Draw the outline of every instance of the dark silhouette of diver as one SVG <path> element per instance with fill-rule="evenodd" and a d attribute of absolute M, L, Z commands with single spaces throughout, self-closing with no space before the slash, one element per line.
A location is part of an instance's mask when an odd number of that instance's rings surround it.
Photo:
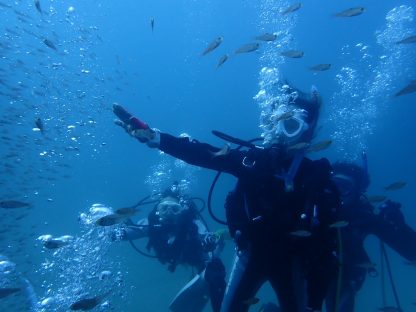
<path fill-rule="evenodd" d="M 210 232 L 200 214 L 198 208 L 193 199 L 181 193 L 179 185 L 175 183 L 163 192 L 158 200 L 151 200 L 155 205 L 147 217 L 140 220 L 135 224 L 130 220 L 121 229 L 117 229 L 112 235 L 113 240 L 126 240 L 130 241 L 143 238 L 148 238 L 147 249 L 154 252 L 155 256 L 162 264 L 167 264 L 169 271 L 174 272 L 178 265 L 186 265 L 196 269 L 197 273 L 193 279 L 183 287 L 170 304 L 170 310 L 176 312 L 195 312 L 202 311 L 210 297 L 213 311 L 219 312 L 225 289 L 225 268 L 219 256 L 223 246 L 223 240 L 220 235 Z"/>
<path fill-rule="evenodd" d="M 315 88 L 309 96 L 287 86 L 287 102 L 273 104 L 274 114 L 267 129 L 267 139 L 262 147 L 246 143 L 247 149 L 222 149 L 184 137 L 176 137 L 152 128 L 129 113 L 121 105 L 114 104 L 113 110 L 120 120 L 115 122 L 135 138 L 151 147 L 156 147 L 162 151 L 191 164 L 231 174 L 238 179 L 236 187 L 228 196 L 225 204 L 227 220 L 230 232 L 236 243 L 237 253 L 221 309 L 222 312 L 233 312 L 248 311 L 255 295 L 264 282 L 269 281 L 278 298 L 282 311 L 293 312 L 308 311 L 320 311 L 330 283 L 336 273 L 336 261 L 334 254 L 336 247 L 336 231 L 331 225 L 337 221 L 337 211 L 340 203 L 337 189 L 331 179 L 331 165 L 327 159 L 311 160 L 305 156 L 306 148 L 312 139 L 319 115 L 320 101 Z M 303 284 L 306 284 L 306 303 L 302 301 Z"/>
<path fill-rule="evenodd" d="M 365 195 L 370 182 L 365 158 L 363 167 L 351 162 L 337 162 L 333 164 L 333 180 L 338 186 L 342 201 L 339 217 L 349 223 L 341 229 L 341 235 L 343 250 L 341 283 L 338 298 L 336 293 L 337 281 L 333 281 L 332 291 L 328 295 L 326 305 L 327 311 L 353 312 L 355 307 L 355 296 L 362 286 L 368 273 L 375 274 L 375 266 L 370 259 L 364 247 L 364 241 L 370 235 L 374 235 L 407 260 L 412 262 L 416 261 L 416 232 L 406 224 L 403 214 L 400 210 L 401 204 L 388 200 L 379 205 L 377 214 L 375 208 Z"/>

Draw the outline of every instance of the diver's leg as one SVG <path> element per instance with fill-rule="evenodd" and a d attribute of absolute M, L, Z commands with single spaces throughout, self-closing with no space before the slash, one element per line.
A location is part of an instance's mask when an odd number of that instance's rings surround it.
<path fill-rule="evenodd" d="M 340 296 L 339 306 L 338 310 L 334 310 L 334 311 L 345 312 L 354 312 L 356 291 L 351 287 L 346 287 L 342 292 Z"/>
<path fill-rule="evenodd" d="M 253 255 L 251 251 L 247 249 L 236 256 L 233 268 L 229 280 L 223 302 L 221 308 L 221 312 L 248 312 L 250 305 L 250 301 L 259 289 L 264 281 L 261 263 L 253 257 Z"/>
<path fill-rule="evenodd" d="M 307 271 L 306 279 L 307 289 L 307 308 L 311 311 L 321 311 L 322 309 L 323 303 L 329 289 L 331 283 L 337 276 L 337 266 L 336 261 L 331 253 L 322 253 L 320 256 L 313 259 L 308 263 L 306 271 Z"/>
<path fill-rule="evenodd" d="M 170 311 L 175 312 L 202 312 L 205 306 L 208 301 L 209 291 L 207 283 L 201 275 L 202 274 L 198 274 L 182 288 L 172 301 L 169 306 Z"/>
<path fill-rule="evenodd" d="M 336 307 L 336 303 L 337 291 L 338 291 L 337 286 L 337 278 L 331 282 L 331 283 L 326 296 L 325 301 L 325 307 L 327 312 L 335 312 L 336 310 L 335 305 Z M 344 291 L 342 288 L 340 297 Z"/>
<path fill-rule="evenodd" d="M 299 312 L 300 307 L 304 305 L 298 301 L 302 301 L 304 289 L 304 283 L 301 277 L 300 265 L 291 257 L 286 254 L 286 257 L 283 252 L 278 258 L 274 264 L 269 275 L 269 281 L 277 296 L 280 308 L 282 312 Z"/>
<path fill-rule="evenodd" d="M 226 275 L 225 268 L 220 258 L 214 258 L 209 260 L 206 267 L 204 274 L 205 281 L 208 283 L 209 291 L 213 312 L 219 312 L 221 308 L 221 304 L 223 299 L 226 285 L 225 278 Z"/>
<path fill-rule="evenodd" d="M 355 298 L 357 293 L 361 287 L 363 282 L 365 278 L 366 273 L 362 274 L 358 273 L 355 278 L 351 278 L 351 276 L 344 276 L 342 283 L 342 286 L 340 291 L 339 298 L 337 298 L 337 279 L 331 283 L 330 289 L 326 297 L 325 304 L 327 312 L 337 312 L 335 311 L 344 312 L 354 312 L 355 308 Z"/>

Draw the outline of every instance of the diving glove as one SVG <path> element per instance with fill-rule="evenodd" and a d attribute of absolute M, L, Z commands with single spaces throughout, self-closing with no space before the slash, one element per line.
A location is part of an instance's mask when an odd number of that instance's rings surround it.
<path fill-rule="evenodd" d="M 401 205 L 400 203 L 389 200 L 388 200 L 379 206 L 379 216 L 385 221 L 393 225 L 398 226 L 405 224 L 405 221 L 403 213 L 401 211 Z"/>
<path fill-rule="evenodd" d="M 115 115 L 120 119 L 115 121 L 116 125 L 123 127 L 130 135 L 136 138 L 143 143 L 147 143 L 148 146 L 153 147 L 158 147 L 160 139 L 159 132 L 154 130 L 148 126 L 148 124 L 142 121 L 124 109 L 121 105 L 117 104 L 113 104 L 113 111 Z"/>

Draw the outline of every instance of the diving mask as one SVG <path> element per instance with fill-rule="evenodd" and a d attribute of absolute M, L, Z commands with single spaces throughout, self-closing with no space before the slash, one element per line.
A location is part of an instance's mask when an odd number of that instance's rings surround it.
<path fill-rule="evenodd" d="M 278 107 L 272 117 L 274 122 L 274 130 L 275 136 L 277 141 L 281 143 L 292 143 L 298 140 L 300 137 L 309 127 L 305 120 L 307 116 L 307 111 L 303 109 L 296 108 L 292 108 L 289 106 L 283 105 Z"/>
<path fill-rule="evenodd" d="M 156 213 L 162 221 L 163 220 L 173 220 L 185 210 L 185 207 L 182 206 L 176 198 L 172 197 L 166 197 L 161 200 L 157 206 L 157 210 Z"/>

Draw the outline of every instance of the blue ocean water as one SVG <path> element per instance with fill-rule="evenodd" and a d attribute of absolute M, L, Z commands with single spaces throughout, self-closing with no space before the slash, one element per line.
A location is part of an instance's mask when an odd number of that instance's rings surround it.
<path fill-rule="evenodd" d="M 211 130 L 216 129 L 247 140 L 261 135 L 260 114 L 273 94 L 272 85 L 283 78 L 307 93 L 315 85 L 324 99 L 316 140 L 333 139 L 332 147 L 312 157 L 327 157 L 332 161 L 349 158 L 358 161 L 363 150 L 368 154 L 371 183 L 369 194 L 384 194 L 383 187 L 395 181 L 407 181 L 405 188 L 386 194 L 400 203 L 408 224 L 416 228 L 416 201 L 412 195 L 416 181 L 414 138 L 415 93 L 396 97 L 395 94 L 416 78 L 416 43 L 400 44 L 395 42 L 416 34 L 414 1 L 363 1 L 353 4 L 345 0 L 320 2 L 305 1 L 299 10 L 285 15 L 279 13 L 293 3 L 281 0 L 139 1 L 54 1 L 40 0 L 40 11 L 34 1 L 0 0 L 0 200 L 18 200 L 30 203 L 31 208 L 1 209 L 0 248 L 0 285 L 23 285 L 29 280 L 38 301 L 45 304 L 38 311 L 67 311 L 70 304 L 84 295 L 102 295 L 111 290 L 96 311 L 167 311 L 169 302 L 192 275 L 191 269 L 180 268 L 173 274 L 155 260 L 141 257 L 126 243 L 110 243 L 104 230 L 89 222 L 93 204 L 116 208 L 131 205 L 149 194 L 162 190 L 175 180 L 180 180 L 190 194 L 205 198 L 215 173 L 187 165 L 140 144 L 113 123 L 112 103 L 121 103 L 152 126 L 175 135 L 185 133 L 198 140 L 221 146 L 225 143 L 212 135 Z M 415 269 L 389 250 L 395 279 L 404 311 L 414 311 L 416 300 L 414 292 Z M 357 299 L 357 311 L 376 311 L 382 305 L 380 278 L 368 278 Z M 0 300 L 0 311 L 30 311 L 30 295 L 22 293 Z M 223 199 L 235 182 L 234 178 L 223 175 L 215 191 L 213 205 L 217 215 L 224 219 Z M 72 235 L 70 245 L 56 250 L 44 249 L 38 237 L 47 234 L 55 236 Z M 242 45 L 255 42 L 255 37 L 266 32 L 279 34 L 274 42 L 262 42 L 257 51 L 241 54 L 233 53 Z M 358 16 L 341 18 L 333 15 L 353 6 L 364 6 L 365 12 Z M 374 262 L 379 263 L 379 246 L 376 238 L 368 238 L 366 245 Z M 229 241 L 222 256 L 229 272 L 233 257 L 233 243 Z M 220 46 L 209 54 L 201 56 L 207 45 L 218 36 L 225 38 Z M 275 301 L 274 296 L 266 285 L 259 293 L 260 302 Z M 285 58 L 279 54 L 287 50 L 302 50 L 303 58 Z M 331 63 L 329 71 L 313 72 L 308 68 L 321 63 Z M 42 120 L 44 131 L 34 130 L 37 117 Z M 229 59 L 217 69 L 219 58 L 228 53 Z M 212 229 L 221 228 L 206 215 Z M 144 217 L 150 211 L 146 207 L 136 218 Z M 392 294 L 388 290 L 388 301 L 393 304 Z M 268 69 L 275 75 L 266 75 Z M 138 243 L 144 249 L 145 241 Z"/>

